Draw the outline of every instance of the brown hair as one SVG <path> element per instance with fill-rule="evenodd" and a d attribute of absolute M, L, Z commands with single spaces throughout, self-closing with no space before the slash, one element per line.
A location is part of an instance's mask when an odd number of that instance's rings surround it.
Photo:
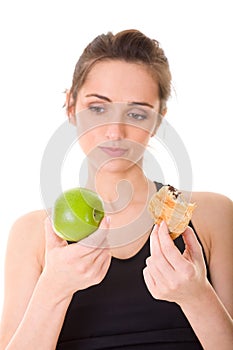
<path fill-rule="evenodd" d="M 95 63 L 104 59 L 119 60 L 123 60 L 127 62 L 143 64 L 149 68 L 151 73 L 159 87 L 159 95 L 161 103 L 160 111 L 166 108 L 166 103 L 171 93 L 171 75 L 168 62 L 163 50 L 157 40 L 151 39 L 146 36 L 138 30 L 124 30 L 114 35 L 110 32 L 98 36 L 85 48 L 76 65 L 74 71 L 71 89 L 70 89 L 66 105 L 68 114 L 71 109 L 75 104 L 78 92 L 84 83 L 89 72 Z"/>

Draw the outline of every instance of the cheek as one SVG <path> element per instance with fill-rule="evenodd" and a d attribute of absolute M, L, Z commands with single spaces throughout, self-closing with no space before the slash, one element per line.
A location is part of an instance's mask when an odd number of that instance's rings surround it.
<path fill-rule="evenodd" d="M 93 150 L 93 148 L 95 144 L 94 139 L 94 135 L 91 135 L 94 133 L 89 132 L 79 137 L 79 144 L 85 154 L 91 153 L 90 152 L 92 148 Z"/>
<path fill-rule="evenodd" d="M 149 132 L 140 128 L 133 128 L 130 134 L 130 136 L 129 138 L 138 143 L 142 145 L 147 146 L 148 143 L 151 135 Z"/>
<path fill-rule="evenodd" d="M 79 144 L 85 154 L 87 155 L 93 150 L 100 144 L 103 142 L 103 133 L 100 129 L 99 131 L 100 128 L 96 128 L 92 130 L 91 130 L 80 135 L 78 137 Z"/>

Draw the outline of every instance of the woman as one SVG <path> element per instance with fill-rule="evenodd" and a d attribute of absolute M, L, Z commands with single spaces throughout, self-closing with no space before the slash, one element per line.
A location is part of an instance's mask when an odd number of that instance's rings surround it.
<path fill-rule="evenodd" d="M 231 316 L 233 312 L 232 259 L 233 228 L 232 201 L 222 195 L 211 193 L 193 193 L 191 200 L 197 204 L 190 226 L 174 243 L 170 237 L 166 223 L 156 226 L 148 219 L 145 209 L 151 194 L 160 188 L 161 184 L 148 180 L 142 169 L 143 154 L 151 136 L 155 134 L 161 119 L 166 113 L 166 103 L 170 94 L 171 76 L 167 59 L 157 41 L 152 40 L 135 30 L 127 30 L 114 35 L 110 33 L 98 37 L 85 49 L 76 66 L 71 89 L 67 93 L 66 108 L 70 122 L 77 126 L 80 144 L 88 159 L 88 177 L 86 187 L 97 191 L 105 202 L 107 214 L 99 229 L 93 235 L 96 239 L 95 245 L 79 243 L 69 245 L 55 234 L 45 210 L 30 213 L 17 220 L 10 233 L 6 257 L 6 272 L 5 299 L 1 327 L 1 349 L 62 349 L 211 349 L 230 349 L 233 342 L 233 329 Z M 124 195 L 118 196 L 117 185 Z"/>

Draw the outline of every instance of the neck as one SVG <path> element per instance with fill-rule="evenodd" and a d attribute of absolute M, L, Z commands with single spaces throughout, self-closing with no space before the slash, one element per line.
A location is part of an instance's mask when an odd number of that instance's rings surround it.
<path fill-rule="evenodd" d="M 103 200 L 106 215 L 111 217 L 111 229 L 108 235 L 108 242 L 111 247 L 125 246 L 141 237 L 146 233 L 150 232 L 153 222 L 147 210 L 148 202 L 152 195 L 156 190 L 154 183 L 146 178 L 141 167 L 134 163 L 131 167 L 124 171 L 109 171 L 109 169 L 103 169 L 94 172 L 92 165 L 89 163 L 88 179 L 86 187 L 93 190 L 98 193 Z"/>
<path fill-rule="evenodd" d="M 124 171 L 116 171 L 112 172 L 104 169 L 100 169 L 96 172 L 89 163 L 88 168 L 88 178 L 87 182 L 86 187 L 91 189 L 97 192 L 105 202 L 110 203 L 115 203 L 120 200 L 125 202 L 134 201 L 138 201 L 142 193 L 147 193 L 148 189 L 151 185 L 151 181 L 148 180 L 144 174 L 142 168 L 136 164 L 133 165 L 128 169 Z M 123 203 L 120 203 L 122 208 Z"/>

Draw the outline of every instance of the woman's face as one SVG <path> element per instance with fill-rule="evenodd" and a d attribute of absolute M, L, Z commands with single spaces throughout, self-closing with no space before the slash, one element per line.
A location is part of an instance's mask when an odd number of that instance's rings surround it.
<path fill-rule="evenodd" d="M 77 128 L 80 145 L 90 161 L 98 168 L 103 168 L 114 171 L 126 168 L 133 164 L 139 163 L 142 159 L 145 148 L 158 123 L 160 103 L 158 91 L 158 86 L 144 66 L 137 64 L 123 61 L 105 60 L 95 64 L 89 73 L 85 82 L 79 91 L 76 104 L 76 117 L 75 121 Z"/>

